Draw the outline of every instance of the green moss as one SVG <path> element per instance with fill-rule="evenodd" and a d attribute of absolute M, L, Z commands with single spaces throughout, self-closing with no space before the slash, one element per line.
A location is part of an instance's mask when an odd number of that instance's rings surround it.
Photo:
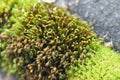
<path fill-rule="evenodd" d="M 120 69 L 119 58 L 120 56 L 111 50 L 101 45 L 99 40 L 96 35 L 92 30 L 87 22 L 82 21 L 69 13 L 65 10 L 60 8 L 53 4 L 48 4 L 43 2 L 39 3 L 35 3 L 38 1 L 26 0 L 23 3 L 22 0 L 4 0 L 0 1 L 1 5 L 0 6 L 0 63 L 4 70 L 8 72 L 8 74 L 15 74 L 20 77 L 21 80 L 76 80 L 119 80 L 120 76 L 119 69 Z"/>
<path fill-rule="evenodd" d="M 3 56 L 2 57 L 4 61 L 3 66 L 9 73 L 14 73 L 20 75 L 22 78 L 22 80 L 27 80 L 25 79 L 32 80 L 37 80 L 35 79 L 42 80 L 61 80 L 66 79 L 66 74 L 65 70 L 76 60 L 81 56 L 82 56 L 82 60 L 84 61 L 85 57 L 88 52 L 92 54 L 96 54 L 95 50 L 97 50 L 97 44 L 98 40 L 95 33 L 93 32 L 88 23 L 84 22 L 70 14 L 66 11 L 65 10 L 58 7 L 53 4 L 41 3 L 39 3 L 34 6 L 30 6 L 32 7 L 27 11 L 25 15 L 21 16 L 18 18 L 18 22 L 13 25 L 8 31 L 3 34 L 1 41 L 5 41 L 7 45 L 6 46 L 2 52 L 3 53 L 4 52 Z"/>
<path fill-rule="evenodd" d="M 28 9 L 29 11 L 30 5 L 31 5 L 35 4 L 37 0 L 22 0 L 24 1 L 20 0 L 0 0 L 0 32 L 3 32 L 5 28 L 6 29 L 7 27 L 7 29 L 11 28 L 11 27 L 13 24 L 18 22 L 18 17 L 25 15 L 25 13 Z"/>
<path fill-rule="evenodd" d="M 29 11 L 30 5 L 31 5 L 35 4 L 37 0 L 32 0 L 34 1 L 28 0 L 23 1 L 21 0 L 0 0 L 0 34 L 1 32 L 0 36 L 0 54 L 1 52 L 0 57 L 0 61 L 3 62 L 1 57 L 4 56 L 2 54 L 4 53 L 2 52 L 3 50 L 6 46 L 7 45 L 5 41 L 3 40 L 1 40 L 3 37 L 6 38 L 6 36 L 4 36 L 4 32 L 5 34 L 7 31 L 8 35 L 10 33 L 9 30 L 10 28 L 16 26 L 16 25 L 19 26 L 20 25 L 19 20 L 20 17 L 25 15 L 25 13 L 28 9 Z"/>
<path fill-rule="evenodd" d="M 5 32 L 6 33 L 10 34 L 11 32 L 8 31 L 12 28 L 11 27 L 17 26 L 15 25 L 19 26 L 20 25 L 19 20 L 20 17 L 24 16 L 26 11 L 29 10 L 30 6 L 31 5 L 35 4 L 37 0 L 22 0 L 24 1 L 20 0 L 0 0 L 0 66 L 5 67 L 2 69 L 6 70 L 7 68 L 6 60 L 4 60 L 3 56 L 6 54 L 4 50 L 6 48 L 7 44 L 7 42 L 3 39 L 7 39 L 7 36 L 5 36 Z M 11 73 L 17 69 L 13 69 L 13 71 L 11 68 L 11 72 L 8 73 Z"/>
<path fill-rule="evenodd" d="M 79 57 L 78 62 L 77 60 L 74 64 L 73 63 L 71 67 L 67 72 L 68 76 L 68 80 L 119 80 L 120 78 L 120 55 L 116 53 L 112 50 L 103 46 L 100 45 L 100 47 L 98 51 L 98 54 L 96 55 L 91 55 L 91 53 L 90 53 L 87 55 L 91 57 L 90 58 L 85 60 L 86 64 L 85 62 L 85 65 L 81 65 L 81 60 Z"/>

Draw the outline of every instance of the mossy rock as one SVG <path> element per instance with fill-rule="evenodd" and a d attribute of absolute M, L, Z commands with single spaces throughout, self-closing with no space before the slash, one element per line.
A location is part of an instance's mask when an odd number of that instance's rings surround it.
<path fill-rule="evenodd" d="M 96 54 L 98 53 L 96 53 L 98 46 L 99 40 L 96 35 L 92 30 L 87 22 L 82 21 L 74 16 L 70 14 L 65 10 L 58 7 L 53 4 L 49 4 L 43 2 L 41 3 L 36 4 L 27 10 L 26 11 L 25 15 L 20 16 L 17 21 L 17 22 L 12 25 L 10 29 L 8 29 L 2 33 L 0 35 L 3 35 L 0 39 L 1 41 L 5 42 L 6 45 L 1 52 L 4 63 L 2 63 L 3 68 L 9 72 L 10 73 L 14 73 L 18 75 L 19 75 L 22 80 L 50 80 L 63 80 L 67 79 L 65 70 L 81 56 L 82 56 L 81 62 L 83 60 L 82 64 L 85 64 L 84 61 L 86 57 L 85 57 L 87 53 Z"/>
<path fill-rule="evenodd" d="M 86 60 L 84 65 L 81 65 L 81 61 L 80 57 L 74 64 L 72 64 L 70 69 L 68 70 L 67 71 L 68 80 L 120 80 L 120 55 L 115 52 L 114 51 L 110 49 L 100 45 L 100 47 L 98 51 L 98 54 L 96 55 L 91 55 L 91 53 L 90 53 L 87 55 L 91 57 L 87 59 Z"/>
<path fill-rule="evenodd" d="M 0 26 L 3 31 L 0 32 L 0 63 L 4 70 L 8 72 L 10 74 L 16 74 L 22 80 L 77 80 L 118 80 L 120 79 L 120 75 L 119 71 L 120 67 L 119 61 L 120 56 L 111 50 L 101 45 L 99 40 L 96 35 L 90 27 L 88 23 L 81 20 L 72 15 L 68 12 L 65 10 L 58 7 L 52 3 L 50 4 L 42 2 L 40 3 L 36 3 L 37 1 L 26 0 L 24 5 L 23 4 L 22 0 L 15 1 L 13 0 L 5 0 L 0 3 L 5 4 L 9 4 L 8 6 L 12 8 L 12 10 L 7 9 L 7 13 L 12 13 L 11 17 L 5 18 L 6 20 L 2 26 Z M 8 7 L 2 6 L 3 8 L 0 7 L 1 10 L 0 14 L 5 15 L 4 8 Z M 11 5 L 11 3 L 14 3 L 15 5 Z M 19 14 L 15 14 L 19 12 L 21 13 Z M 1 18 L 3 19 L 5 16 Z M 10 25 L 9 21 L 11 21 Z M 24 10 L 23 12 L 21 11 Z"/>

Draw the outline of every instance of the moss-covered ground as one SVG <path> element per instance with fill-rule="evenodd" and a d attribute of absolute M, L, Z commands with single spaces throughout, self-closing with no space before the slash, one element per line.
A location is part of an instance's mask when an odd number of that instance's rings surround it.
<path fill-rule="evenodd" d="M 104 45 L 100 44 L 100 40 L 99 39 L 88 23 L 77 18 L 65 10 L 58 7 L 52 3 L 52 4 L 45 3 L 43 2 L 37 4 L 36 2 L 32 2 L 32 0 L 24 1 L 24 7 L 23 4 L 20 0 L 18 1 L 11 0 L 7 1 L 6 0 L 4 1 L 0 1 L 1 4 L 0 9 L 0 63 L 0 67 L 3 67 L 4 70 L 8 72 L 8 74 L 15 74 L 20 77 L 21 80 L 120 80 L 120 55 L 115 52 L 109 48 L 106 48 Z"/>
<path fill-rule="evenodd" d="M 96 55 L 91 55 L 91 54 L 89 55 L 91 58 L 85 60 L 86 63 L 83 65 L 81 65 L 81 59 L 80 59 L 75 62 L 76 63 L 72 65 L 70 70 L 67 71 L 69 80 L 120 80 L 120 55 L 115 52 L 109 48 L 107 48 L 104 46 L 100 45 L 100 47 Z"/>

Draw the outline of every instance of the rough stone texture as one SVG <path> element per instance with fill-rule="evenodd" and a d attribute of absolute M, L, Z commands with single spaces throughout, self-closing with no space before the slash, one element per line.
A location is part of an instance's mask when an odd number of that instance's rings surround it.
<path fill-rule="evenodd" d="M 94 25 L 92 27 L 94 31 L 98 34 L 98 36 L 103 38 L 105 42 L 112 42 L 113 44 L 114 49 L 118 52 L 120 52 L 120 14 L 119 16 L 120 12 L 120 0 L 57 0 L 57 5 L 61 6 L 68 7 L 69 11 L 72 13 L 78 14 L 77 15 L 77 16 L 90 23 L 94 23 Z"/>

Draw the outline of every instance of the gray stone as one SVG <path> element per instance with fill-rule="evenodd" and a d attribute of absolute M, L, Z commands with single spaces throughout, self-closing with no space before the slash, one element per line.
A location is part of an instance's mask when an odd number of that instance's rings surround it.
<path fill-rule="evenodd" d="M 120 0 L 57 0 L 56 4 L 60 6 L 62 6 L 63 5 L 68 8 L 68 9 L 71 13 L 75 13 L 76 15 L 84 20 L 89 22 L 90 23 L 94 23 L 93 27 L 92 25 L 93 30 L 97 33 L 99 37 L 103 38 L 105 42 L 113 42 L 114 49 L 118 52 L 120 52 Z M 62 2 L 62 5 L 61 4 Z"/>

